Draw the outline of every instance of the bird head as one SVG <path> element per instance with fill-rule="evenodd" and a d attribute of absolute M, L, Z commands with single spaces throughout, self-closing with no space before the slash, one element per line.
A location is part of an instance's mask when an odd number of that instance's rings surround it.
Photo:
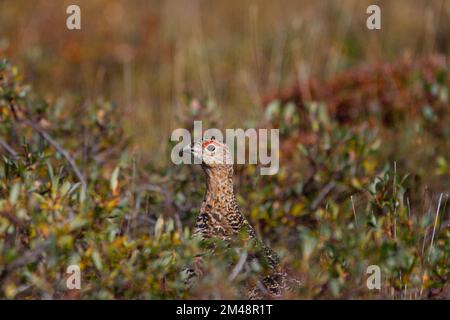
<path fill-rule="evenodd" d="M 233 163 L 231 153 L 228 147 L 225 143 L 220 142 L 213 137 L 210 139 L 201 139 L 196 141 L 182 151 L 190 153 L 201 163 L 202 167 L 207 168 L 222 167 L 220 166 L 227 165 L 232 166 Z"/>

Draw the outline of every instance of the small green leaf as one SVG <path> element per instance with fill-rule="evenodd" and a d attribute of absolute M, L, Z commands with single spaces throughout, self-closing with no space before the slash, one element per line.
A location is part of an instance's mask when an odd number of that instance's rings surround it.
<path fill-rule="evenodd" d="M 10 192 L 9 198 L 9 202 L 13 205 L 15 205 L 17 202 L 19 195 L 20 191 L 20 187 L 21 187 L 20 183 L 15 183 L 12 188 Z"/>
<path fill-rule="evenodd" d="M 65 181 L 62 186 L 60 190 L 61 195 L 64 196 L 67 194 L 70 189 L 71 185 L 71 183 L 67 181 Z"/>
<path fill-rule="evenodd" d="M 80 216 L 76 216 L 70 223 L 69 228 L 70 231 L 73 231 L 74 230 L 82 227 L 88 223 L 88 221 L 84 218 Z"/>
<path fill-rule="evenodd" d="M 102 271 L 102 262 L 99 252 L 95 250 L 92 254 L 92 259 L 96 268 L 100 271 Z"/>
<path fill-rule="evenodd" d="M 155 227 L 155 238 L 158 239 L 159 239 L 163 231 L 164 225 L 164 220 L 163 216 L 159 216 L 159 217 L 156 222 Z"/>
<path fill-rule="evenodd" d="M 116 167 L 113 172 L 110 179 L 110 187 L 112 192 L 115 193 L 117 189 L 118 185 L 118 179 L 119 175 L 120 167 Z"/>

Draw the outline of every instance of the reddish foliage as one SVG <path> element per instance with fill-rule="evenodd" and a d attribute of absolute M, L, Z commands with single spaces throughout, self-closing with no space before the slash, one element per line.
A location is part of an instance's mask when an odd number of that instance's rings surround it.
<path fill-rule="evenodd" d="M 432 87 L 436 85 L 443 86 L 447 85 L 443 76 L 447 74 L 446 59 L 442 56 L 436 55 L 417 60 L 410 58 L 403 58 L 391 63 L 379 62 L 372 65 L 339 73 L 323 83 L 315 79 L 310 79 L 302 83 L 298 82 L 289 88 L 271 92 L 266 95 L 263 100 L 264 106 L 268 106 L 272 101 L 278 100 L 282 109 L 289 103 L 294 103 L 296 110 L 300 115 L 301 121 L 296 129 L 296 134 L 291 134 L 283 138 L 281 145 L 283 159 L 290 159 L 297 144 L 310 145 L 317 143 L 318 137 L 311 129 L 307 119 L 309 119 L 306 104 L 313 101 L 325 103 L 330 116 L 342 124 L 350 124 L 364 123 L 370 126 L 380 121 L 385 127 L 393 127 L 400 121 L 419 115 L 425 106 L 432 107 L 435 112 L 444 111 L 449 107 L 439 100 L 439 95 L 432 91 Z M 280 119 L 272 119 L 271 124 L 276 127 L 281 127 Z"/>
<path fill-rule="evenodd" d="M 425 105 L 432 105 L 437 98 L 427 90 L 422 90 L 424 85 L 433 85 L 437 81 L 436 76 L 438 72 L 447 70 L 445 57 L 436 55 L 414 61 L 411 57 L 406 57 L 390 63 L 379 62 L 369 66 L 338 73 L 323 84 L 314 79 L 301 83 L 296 83 L 290 88 L 268 93 L 263 100 L 263 105 L 268 105 L 271 101 L 279 100 L 283 106 L 288 102 L 293 102 L 301 113 L 307 101 L 324 101 L 328 107 L 330 114 L 343 124 L 363 118 L 367 120 L 366 115 L 375 115 L 380 117 L 385 125 L 390 125 L 393 118 L 401 114 L 414 114 Z"/>

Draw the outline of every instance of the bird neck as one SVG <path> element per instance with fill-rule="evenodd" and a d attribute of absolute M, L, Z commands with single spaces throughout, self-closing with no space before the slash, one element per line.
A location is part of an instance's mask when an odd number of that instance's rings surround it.
<path fill-rule="evenodd" d="M 228 204 L 236 202 L 233 183 L 233 168 L 229 165 L 221 165 L 213 167 L 204 168 L 206 175 L 206 192 L 202 208 L 206 211 L 213 209 L 218 213 L 225 213 L 230 206 Z"/>

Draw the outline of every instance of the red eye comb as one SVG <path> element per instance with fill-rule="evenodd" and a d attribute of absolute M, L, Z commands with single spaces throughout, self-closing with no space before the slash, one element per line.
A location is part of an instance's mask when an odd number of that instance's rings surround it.
<path fill-rule="evenodd" d="M 207 140 L 203 142 L 202 143 L 202 147 L 205 148 L 209 145 L 211 144 L 218 145 L 215 140 Z"/>

